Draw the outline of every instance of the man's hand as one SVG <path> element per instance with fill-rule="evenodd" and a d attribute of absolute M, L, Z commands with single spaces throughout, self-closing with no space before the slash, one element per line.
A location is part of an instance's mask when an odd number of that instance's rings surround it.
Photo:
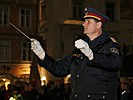
<path fill-rule="evenodd" d="M 43 60 L 45 56 L 45 52 L 39 42 L 35 39 L 31 39 L 31 49 L 39 58 Z"/>
<path fill-rule="evenodd" d="M 85 54 L 89 59 L 90 60 L 91 60 L 95 57 L 93 57 L 93 53 L 89 46 L 87 42 L 86 42 L 81 39 L 80 39 L 76 41 L 75 42 L 75 46 L 76 48 L 81 50 L 81 52 Z"/>

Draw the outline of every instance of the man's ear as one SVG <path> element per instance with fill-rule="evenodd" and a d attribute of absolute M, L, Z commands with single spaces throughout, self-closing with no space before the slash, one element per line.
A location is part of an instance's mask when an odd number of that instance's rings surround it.
<path fill-rule="evenodd" d="M 98 29 L 102 27 L 102 22 L 98 21 L 100 22 L 97 22 L 97 27 Z"/>

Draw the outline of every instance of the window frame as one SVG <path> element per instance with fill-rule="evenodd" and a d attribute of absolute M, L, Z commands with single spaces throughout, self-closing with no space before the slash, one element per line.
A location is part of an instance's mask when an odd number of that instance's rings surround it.
<path fill-rule="evenodd" d="M 24 61 L 32 61 L 33 53 L 31 51 L 30 42 L 22 42 L 21 45 L 22 49 L 21 50 L 21 60 Z M 26 44 L 26 47 L 24 47 L 24 44 Z M 25 53 L 24 55 L 24 51 L 26 51 Z M 25 57 L 25 58 L 24 59 L 24 57 Z"/>
<path fill-rule="evenodd" d="M 11 41 L 7 40 L 0 40 L 0 53 L 1 51 L 0 56 L 0 61 L 10 61 L 11 59 L 10 60 L 11 56 Z"/>
<path fill-rule="evenodd" d="M 79 0 L 75 0 L 77 1 L 73 0 L 73 16 L 72 14 L 73 18 L 80 19 L 81 19 L 81 18 L 83 15 L 83 10 L 84 12 L 83 7 L 84 9 L 83 5 L 83 1 Z"/>
<path fill-rule="evenodd" d="M 8 6 L 4 6 L 0 5 L 1 11 L 0 12 L 1 16 L 1 20 L 0 18 L 1 22 L 0 25 L 5 26 L 7 26 L 9 22 L 9 14 L 10 16 L 9 12 L 10 14 L 10 8 Z M 7 8 L 7 12 L 3 9 Z M 4 17 L 6 14 L 7 18 Z M 3 21 L 7 20 L 6 23 Z"/>
<path fill-rule="evenodd" d="M 31 13 L 32 13 L 30 9 L 27 8 L 20 8 L 19 14 L 20 16 L 19 16 L 19 19 L 20 21 L 19 21 L 19 24 L 21 27 L 31 27 Z M 21 11 L 24 10 L 24 15 L 22 15 Z M 28 11 L 29 12 L 29 15 L 26 15 L 26 11 Z M 22 16 L 24 19 L 22 20 Z M 22 25 L 23 22 L 23 25 Z M 27 18 L 29 18 L 27 19 Z M 28 20 L 28 19 L 30 19 Z M 28 25 L 27 24 L 28 23 Z"/>
<path fill-rule="evenodd" d="M 114 6 L 116 6 L 114 2 L 106 2 L 106 15 L 113 21 L 117 20 L 116 19 L 116 7 Z M 109 5 L 113 6 L 113 8 L 109 7 L 111 8 L 107 7 L 107 5 Z M 107 14 L 107 12 L 108 12 L 108 13 Z"/>

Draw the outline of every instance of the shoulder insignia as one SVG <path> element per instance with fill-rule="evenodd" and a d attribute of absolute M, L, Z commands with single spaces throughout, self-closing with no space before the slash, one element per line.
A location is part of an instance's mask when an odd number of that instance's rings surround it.
<path fill-rule="evenodd" d="M 119 50 L 116 48 L 110 48 L 111 53 L 114 53 L 119 54 Z"/>
<path fill-rule="evenodd" d="M 109 38 L 114 42 L 117 43 L 116 39 L 112 37 Z"/>

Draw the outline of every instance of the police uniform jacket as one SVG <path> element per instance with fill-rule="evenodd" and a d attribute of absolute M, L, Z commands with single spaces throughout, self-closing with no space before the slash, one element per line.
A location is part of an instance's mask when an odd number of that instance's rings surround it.
<path fill-rule="evenodd" d="M 92 41 L 90 41 L 88 37 L 84 37 L 84 41 L 86 41 L 89 45 L 93 52 L 94 58 L 94 59 L 90 61 L 85 55 L 77 57 L 75 55 L 62 57 L 61 59 L 57 60 L 55 60 L 52 58 L 47 54 L 45 56 L 44 60 L 39 60 L 38 64 L 41 66 L 43 66 L 45 68 L 54 75 L 57 76 L 65 76 L 69 74 L 71 74 L 71 79 L 72 91 L 71 100 L 117 100 L 117 73 L 118 69 L 122 66 L 122 62 L 120 57 L 117 43 L 113 41 L 112 40 L 109 36 L 108 34 L 104 33 Z"/>

